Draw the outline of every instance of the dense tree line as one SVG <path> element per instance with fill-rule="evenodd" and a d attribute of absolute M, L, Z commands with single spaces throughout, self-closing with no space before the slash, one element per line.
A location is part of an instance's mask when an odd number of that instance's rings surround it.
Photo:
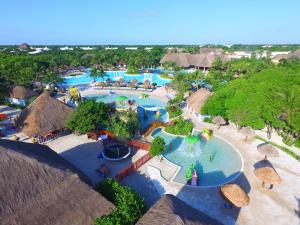
<path fill-rule="evenodd" d="M 76 49 L 73 51 L 67 51 L 53 50 L 35 55 L 28 55 L 28 52 L 0 52 L 0 79 L 1 83 L 0 90 L 1 93 L 7 93 L 9 87 L 15 85 L 23 85 L 28 86 L 34 83 L 52 83 L 63 82 L 59 74 L 60 73 L 71 68 L 78 68 L 81 66 L 88 67 L 95 66 L 105 69 L 119 65 L 128 65 L 132 68 L 137 68 L 154 67 L 159 65 L 159 62 L 164 53 L 163 47 L 155 47 L 150 51 L 145 51 L 144 49 L 132 50 L 126 50 L 122 48 L 117 50 L 107 50 L 103 49 L 87 51 Z M 97 76 L 102 74 L 95 75 Z"/>
<path fill-rule="evenodd" d="M 271 65 L 265 68 L 264 66 L 258 69 L 252 67 L 247 72 L 248 76 L 243 76 L 226 83 L 221 87 L 210 97 L 201 110 L 202 114 L 208 114 L 214 116 L 220 115 L 235 123 L 237 127 L 244 126 L 250 126 L 256 129 L 261 129 L 267 127 L 269 136 L 274 128 L 284 137 L 284 141 L 288 144 L 292 144 L 299 136 L 300 132 L 300 62 L 291 60 L 293 61 L 286 61 L 277 66 Z"/>

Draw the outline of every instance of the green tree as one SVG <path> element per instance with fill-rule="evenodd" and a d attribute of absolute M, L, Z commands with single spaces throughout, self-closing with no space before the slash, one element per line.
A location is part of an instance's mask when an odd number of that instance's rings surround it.
<path fill-rule="evenodd" d="M 110 215 L 103 216 L 96 219 L 94 223 L 96 225 L 134 225 L 147 210 L 146 206 L 142 198 L 134 191 L 128 187 L 124 186 L 121 186 L 118 182 L 113 179 L 109 178 L 100 183 L 96 185 L 95 189 L 114 204 L 116 207 Z"/>
<path fill-rule="evenodd" d="M 165 147 L 165 143 L 164 139 L 158 136 L 156 137 L 155 137 L 151 144 L 150 150 L 150 154 L 152 157 L 155 156 L 159 155 L 164 151 Z"/>
<path fill-rule="evenodd" d="M 102 102 L 97 102 L 92 99 L 90 99 L 80 103 L 69 119 L 67 125 L 68 128 L 72 130 L 82 134 L 99 128 L 101 126 L 107 127 L 109 124 L 109 116 L 112 111 L 112 110 L 111 106 Z"/>

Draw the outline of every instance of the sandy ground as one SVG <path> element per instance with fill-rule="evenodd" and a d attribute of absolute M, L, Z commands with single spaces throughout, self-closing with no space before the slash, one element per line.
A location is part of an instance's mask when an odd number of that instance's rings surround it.
<path fill-rule="evenodd" d="M 136 161 L 148 152 L 142 150 L 136 151 L 132 151 L 130 156 L 126 159 L 120 161 L 116 161 L 112 162 L 98 157 L 99 153 L 103 148 L 100 144 L 95 141 L 87 139 L 86 135 L 77 136 L 73 134 L 69 134 L 71 135 L 64 136 L 52 141 L 47 143 L 49 147 L 58 153 L 74 165 L 86 174 L 92 181 L 95 184 L 100 182 L 104 177 L 95 170 L 102 164 L 105 164 L 109 168 L 111 177 L 114 177 L 118 172 L 124 168 L 128 167 L 131 163 Z"/>

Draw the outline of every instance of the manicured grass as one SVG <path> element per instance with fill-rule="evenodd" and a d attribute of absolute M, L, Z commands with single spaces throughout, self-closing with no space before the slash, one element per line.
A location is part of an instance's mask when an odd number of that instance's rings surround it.
<path fill-rule="evenodd" d="M 256 139 L 263 141 L 276 147 L 279 149 L 280 149 L 288 154 L 300 162 L 300 156 L 295 153 L 287 148 L 282 146 L 270 141 L 268 141 L 263 138 L 259 136 L 256 136 Z"/>

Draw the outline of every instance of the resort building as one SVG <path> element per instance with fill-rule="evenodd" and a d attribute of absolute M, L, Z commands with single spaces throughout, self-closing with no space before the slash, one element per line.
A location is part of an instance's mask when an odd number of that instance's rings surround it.
<path fill-rule="evenodd" d="M 42 225 L 59 225 L 63 224 L 82 225 L 91 225 L 97 217 L 110 214 L 115 206 L 107 200 L 101 195 L 92 189 L 89 178 L 67 161 L 47 146 L 43 145 L 0 139 L 0 193 L 1 191 L 0 212 L 1 224 L 20 225 L 18 224 Z"/>
<path fill-rule="evenodd" d="M 106 47 L 105 50 L 117 50 L 119 48 L 117 47 Z"/>
<path fill-rule="evenodd" d="M 137 50 L 139 48 L 137 47 L 125 47 L 126 50 Z"/>
<path fill-rule="evenodd" d="M 72 51 L 73 49 L 74 48 L 70 48 L 67 46 L 63 47 L 61 47 L 60 50 L 63 51 Z"/>
<path fill-rule="evenodd" d="M 34 47 L 35 51 L 29 52 L 27 53 L 32 55 L 33 54 L 43 53 L 42 52 L 48 51 L 51 49 L 47 47 L 43 47 L 45 48 L 35 48 Z"/>
<path fill-rule="evenodd" d="M 204 71 L 204 72 L 208 70 L 212 65 L 216 59 L 221 59 L 222 61 L 226 61 L 227 57 L 218 50 L 212 51 L 214 50 L 208 49 L 204 49 L 199 51 L 201 52 L 197 54 L 183 53 L 168 53 L 162 58 L 160 62 L 162 67 L 166 62 L 172 62 L 176 63 L 176 65 L 187 69 L 190 68 L 200 69 Z"/>
<path fill-rule="evenodd" d="M 293 58 L 300 59 L 300 49 L 297 50 L 293 52 L 287 53 L 289 54 L 279 54 L 272 58 L 272 62 L 274 63 L 278 63 L 281 61 L 279 60 L 287 59 L 291 59 Z"/>
<path fill-rule="evenodd" d="M 182 201 L 173 195 L 167 194 L 162 197 L 156 204 L 152 206 L 144 216 L 138 221 L 136 225 L 145 225 L 172 224 L 177 225 L 175 224 L 194 225 L 220 225 L 222 224 L 207 215 L 193 208 Z"/>
<path fill-rule="evenodd" d="M 94 50 L 94 48 L 90 47 L 80 47 L 81 50 Z"/>
<path fill-rule="evenodd" d="M 19 105 L 24 106 L 29 102 L 31 98 L 37 96 L 37 93 L 34 92 L 28 89 L 23 86 L 16 86 L 11 89 L 9 95 L 10 93 L 10 98 L 8 99 L 10 103 Z"/>
<path fill-rule="evenodd" d="M 23 44 L 19 45 L 19 49 L 22 51 L 31 49 L 30 48 L 30 46 L 26 43 L 21 43 Z"/>
<path fill-rule="evenodd" d="M 207 89 L 205 88 L 201 88 L 188 97 L 187 102 L 187 107 L 190 111 L 190 112 L 195 114 L 195 115 L 198 119 L 202 120 L 200 112 L 200 110 L 202 106 L 205 102 L 208 97 L 211 96 L 211 92 Z"/>
<path fill-rule="evenodd" d="M 61 131 L 66 127 L 66 123 L 73 110 L 72 108 L 60 101 L 50 96 L 49 91 L 44 91 L 40 96 L 21 112 L 16 122 L 17 127 L 21 129 L 21 131 L 30 137 L 42 136 L 46 136 L 52 133 L 56 132 L 56 133 Z"/>

